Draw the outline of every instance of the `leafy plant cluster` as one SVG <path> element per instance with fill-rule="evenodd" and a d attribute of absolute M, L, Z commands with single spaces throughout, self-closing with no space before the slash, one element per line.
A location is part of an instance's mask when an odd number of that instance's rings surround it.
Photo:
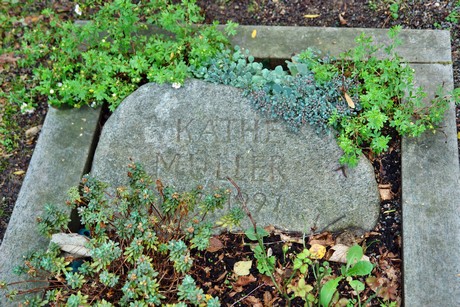
<path fill-rule="evenodd" d="M 25 101 L 29 109 L 33 107 L 33 97 L 39 94 L 47 97 L 49 104 L 58 107 L 64 105 L 79 107 L 85 105 L 98 106 L 105 102 L 109 103 L 110 109 L 114 110 L 124 97 L 146 82 L 169 83 L 182 83 L 187 76 L 189 65 L 200 65 L 204 61 L 212 57 L 228 43 L 226 36 L 216 28 L 216 24 L 197 26 L 203 19 L 200 14 L 200 9 L 193 0 L 174 1 L 160 0 L 133 3 L 127 0 L 117 0 L 103 4 L 88 23 L 82 24 L 61 20 L 55 12 L 48 8 L 42 11 L 42 16 L 51 27 L 42 30 L 38 27 L 31 28 L 24 34 L 22 42 L 22 52 L 18 54 L 21 58 L 18 62 L 21 67 L 35 67 L 33 85 L 30 92 L 22 88 L 11 93 L 10 100 L 22 105 Z M 229 24 L 226 33 L 233 33 L 234 24 Z"/>
<path fill-rule="evenodd" d="M 60 246 L 52 241 L 47 251 L 35 251 L 25 262 L 25 267 L 16 268 L 17 273 L 26 273 L 35 278 L 39 276 L 45 279 L 49 284 L 44 294 L 29 298 L 23 303 L 29 306 L 58 305 L 65 303 L 69 306 L 114 306 L 118 304 L 125 306 L 146 306 L 166 304 L 174 304 L 169 306 L 220 306 L 219 300 L 205 294 L 192 277 L 194 260 L 191 255 L 191 249 L 202 251 L 208 247 L 214 226 L 206 217 L 211 213 L 222 208 L 227 198 L 228 191 L 218 190 L 211 194 L 204 194 L 199 188 L 179 194 L 174 188 L 165 186 L 158 180 L 154 183 L 138 163 L 131 163 L 129 167 L 129 187 L 118 187 L 112 196 L 107 185 L 87 175 L 82 180 L 80 188 L 71 189 L 68 205 L 77 210 L 85 231 L 87 243 L 82 246 L 76 246 L 74 250 L 86 250 L 89 255 L 80 259 L 74 254 L 62 254 Z M 67 226 L 70 220 L 68 214 L 48 205 L 45 214 L 39 221 L 40 232 L 48 236 L 62 232 L 69 232 Z M 236 226 L 244 215 L 241 211 L 232 210 L 223 216 L 228 226 Z M 28 293 L 14 290 L 7 295 L 12 298 L 19 294 Z"/>
<path fill-rule="evenodd" d="M 289 247 L 286 243 L 283 247 L 283 260 L 278 259 L 267 250 L 263 239 L 270 234 L 264 229 L 258 226 L 249 211 L 238 186 L 232 182 L 238 190 L 238 196 L 243 207 L 252 223 L 252 227 L 248 228 L 244 233 L 249 240 L 257 242 L 251 246 L 254 256 L 257 261 L 257 268 L 260 273 L 269 276 L 279 294 L 285 298 L 288 307 L 297 298 L 303 299 L 304 306 L 352 306 L 361 305 L 360 293 L 365 289 L 365 283 L 361 280 L 372 273 L 374 266 L 370 261 L 362 259 L 364 254 L 361 246 L 355 245 L 349 248 L 346 254 L 346 265 L 342 266 L 338 275 L 334 274 L 328 261 L 321 261 L 326 252 L 326 247 L 319 244 L 314 244 L 308 249 L 305 244 L 301 252 L 293 255 L 292 266 L 288 265 L 284 270 L 289 271 L 288 275 L 280 276 L 276 269 L 276 263 L 285 262 Z M 341 298 L 338 289 L 340 282 L 346 282 L 354 291 L 356 298 Z M 369 283 L 374 280 L 369 276 Z M 306 282 L 313 279 L 312 283 Z"/>
<path fill-rule="evenodd" d="M 272 118 L 284 119 L 290 127 L 297 129 L 306 124 L 312 125 L 318 132 L 323 130 L 335 131 L 339 145 L 345 154 L 340 158 L 340 163 L 355 166 L 364 150 L 370 149 L 375 155 L 387 151 L 393 130 L 401 135 L 418 136 L 426 130 L 435 130 L 439 125 L 448 106 L 448 99 L 440 92 L 428 107 L 422 101 L 426 94 L 421 88 L 416 88 L 414 84 L 414 71 L 394 52 L 394 48 L 401 43 L 397 36 L 400 26 L 389 30 L 389 37 L 394 41 L 388 46 L 373 44 L 372 38 L 363 34 L 356 38 L 356 48 L 341 54 L 338 58 L 320 57 L 318 53 L 312 50 L 307 50 L 287 61 L 287 71 L 280 66 L 272 70 L 264 68 L 251 56 L 237 47 L 233 53 L 227 50 L 206 62 L 204 66 L 191 68 L 195 76 L 212 82 L 232 85 L 244 89 L 244 93 L 252 102 L 255 108 Z M 383 59 L 377 58 L 376 52 L 383 49 L 388 56 Z"/>

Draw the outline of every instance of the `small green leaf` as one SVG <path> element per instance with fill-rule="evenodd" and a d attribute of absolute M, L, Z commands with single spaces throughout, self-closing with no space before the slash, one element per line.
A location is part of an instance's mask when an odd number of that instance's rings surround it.
<path fill-rule="evenodd" d="M 352 280 L 350 281 L 349 282 L 350 286 L 358 293 L 364 290 L 365 288 L 365 284 L 358 280 Z"/>
<path fill-rule="evenodd" d="M 347 276 L 364 276 L 368 275 L 372 272 L 373 268 L 373 266 L 371 262 L 367 261 L 359 261 L 353 266 L 349 269 L 347 270 L 346 275 Z"/>
<path fill-rule="evenodd" d="M 362 247 L 358 245 L 352 245 L 354 246 L 350 247 L 347 253 L 346 260 L 347 258 L 347 266 L 349 267 L 353 265 L 355 263 L 361 260 L 363 253 Z"/>
<path fill-rule="evenodd" d="M 337 278 L 330 280 L 321 288 L 320 295 L 320 303 L 322 307 L 328 307 L 337 289 L 338 285 L 338 283 L 344 278 L 342 277 L 337 277 Z"/>
<path fill-rule="evenodd" d="M 257 227 L 256 232 L 255 232 L 253 227 L 249 228 L 248 228 L 245 233 L 249 240 L 256 241 L 258 240 L 257 236 L 261 236 L 259 237 L 262 238 L 269 235 L 269 233 L 262 228 L 261 227 Z"/>

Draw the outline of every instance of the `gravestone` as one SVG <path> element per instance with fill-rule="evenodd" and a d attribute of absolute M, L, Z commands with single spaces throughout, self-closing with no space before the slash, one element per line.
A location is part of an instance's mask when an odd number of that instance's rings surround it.
<path fill-rule="evenodd" d="M 232 87 L 212 84 L 196 80 L 189 80 L 177 90 L 169 85 L 146 84 L 125 99 L 105 124 L 96 150 L 91 173 L 103 181 L 117 185 L 127 185 L 126 175 L 129 158 L 142 163 L 148 173 L 155 179 L 161 179 L 165 185 L 172 185 L 179 189 L 188 189 L 202 184 L 207 192 L 219 187 L 232 189 L 232 194 L 229 199 L 229 205 L 236 204 L 236 191 L 226 177 L 231 178 L 239 185 L 251 211 L 259 225 L 264 226 L 270 224 L 285 230 L 309 232 L 311 228 L 334 230 L 353 227 L 369 230 L 375 226 L 379 213 L 379 197 L 373 169 L 369 162 L 363 157 L 356 168 L 341 171 L 338 162 L 341 152 L 332 135 L 318 135 L 308 126 L 297 133 L 292 132 L 284 123 L 266 118 L 251 108 L 250 102 L 242 96 L 241 90 Z"/>

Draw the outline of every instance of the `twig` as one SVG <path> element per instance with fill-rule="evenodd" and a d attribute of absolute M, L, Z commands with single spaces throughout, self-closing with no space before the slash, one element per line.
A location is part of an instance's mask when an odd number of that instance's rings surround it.
<path fill-rule="evenodd" d="M 339 217 L 334 220 L 328 224 L 316 233 L 321 233 L 327 229 L 329 227 L 335 224 L 342 219 L 345 218 L 345 215 L 343 215 Z"/>
<path fill-rule="evenodd" d="M 265 283 L 263 283 L 261 284 L 248 293 L 248 294 L 241 298 L 237 301 L 233 303 L 230 307 L 236 306 L 234 305 L 242 301 L 248 297 L 254 292 L 258 289 L 263 286 L 265 286 Z"/>
<path fill-rule="evenodd" d="M 252 216 L 251 212 L 250 212 L 244 199 L 242 195 L 240 187 L 236 184 L 236 182 L 229 177 L 226 177 L 232 185 L 236 188 L 237 192 L 237 197 L 241 203 L 245 212 L 249 218 L 253 226 L 255 234 L 256 232 L 257 234 L 257 228 L 256 223 Z"/>

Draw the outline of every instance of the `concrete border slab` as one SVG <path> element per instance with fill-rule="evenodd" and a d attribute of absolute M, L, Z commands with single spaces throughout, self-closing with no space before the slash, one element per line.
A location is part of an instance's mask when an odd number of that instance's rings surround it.
<path fill-rule="evenodd" d="M 383 43 L 391 42 L 387 35 L 388 29 L 341 28 L 307 27 L 277 26 L 238 26 L 237 35 L 231 38 L 232 44 L 248 49 L 255 58 L 288 59 L 309 47 L 315 48 L 327 54 L 336 56 L 342 52 L 349 50 L 355 46 L 355 38 L 362 33 L 373 37 L 374 42 Z M 396 48 L 396 52 L 408 62 L 417 63 L 442 63 L 451 64 L 450 32 L 443 30 L 421 30 L 403 29 L 398 37 L 403 41 L 402 45 Z M 384 56 L 383 51 L 376 55 Z M 255 38 L 252 37 L 255 29 Z"/>
<path fill-rule="evenodd" d="M 458 147 L 456 133 L 455 107 L 452 103 L 446 114 L 442 130 L 436 134 L 426 133 L 420 138 L 404 138 L 402 145 L 402 181 L 403 201 L 402 205 L 403 237 L 403 267 L 404 299 L 406 307 L 417 306 L 460 306 L 460 279 L 458 275 L 460 271 L 460 196 Z M 424 88 L 429 94 L 429 98 L 433 98 L 438 85 L 443 84 L 447 90 L 453 89 L 452 65 L 422 65 L 412 65 L 416 72 L 416 83 Z"/>
<path fill-rule="evenodd" d="M 64 205 L 68 189 L 78 184 L 83 174 L 89 172 L 92 154 L 98 134 L 99 118 L 102 111 L 88 108 L 60 110 L 50 108 L 48 112 L 40 135 L 31 160 L 3 241 L 0 247 L 0 280 L 10 282 L 22 280 L 11 271 L 16 266 L 22 264 L 23 256 L 38 248 L 46 248 L 49 241 L 41 236 L 37 230 L 36 218 L 43 212 L 44 204 L 50 203 L 70 212 L 69 208 Z M 18 305 L 7 301 L 3 295 L 0 298 L 0 306 L 16 306 Z M 27 285 L 21 284 L 22 289 Z M 35 288 L 38 283 L 34 283 Z"/>

